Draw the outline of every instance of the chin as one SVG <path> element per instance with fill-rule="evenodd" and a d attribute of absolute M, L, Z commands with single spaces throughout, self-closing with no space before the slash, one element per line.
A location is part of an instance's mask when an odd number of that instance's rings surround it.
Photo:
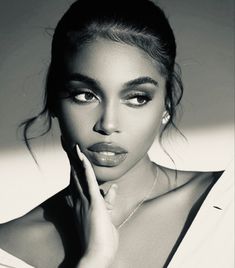
<path fill-rule="evenodd" d="M 124 170 L 118 166 L 116 167 L 109 167 L 99 166 L 93 165 L 93 167 L 97 180 L 97 181 L 101 183 L 114 181 L 118 179 L 127 172 Z"/>

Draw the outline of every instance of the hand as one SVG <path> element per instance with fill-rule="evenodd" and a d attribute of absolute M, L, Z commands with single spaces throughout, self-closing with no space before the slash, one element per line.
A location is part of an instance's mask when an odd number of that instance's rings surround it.
<path fill-rule="evenodd" d="M 99 187 L 92 167 L 88 159 L 80 150 L 78 146 L 76 146 L 77 158 L 70 156 L 71 170 L 71 183 L 73 187 L 72 191 L 77 193 L 76 198 L 74 193 L 73 198 L 76 215 L 85 248 L 85 253 L 78 267 L 109 267 L 109 266 L 114 258 L 118 247 L 118 242 L 119 238 L 117 230 L 111 221 L 111 215 L 115 200 L 117 187 L 114 183 L 103 198 L 100 192 Z M 82 173 L 78 163 L 79 158 L 82 163 L 84 169 Z M 84 177 L 82 178 L 78 176 L 82 174 L 85 175 L 86 183 L 84 183 Z M 76 163 L 74 162 L 76 158 Z"/>

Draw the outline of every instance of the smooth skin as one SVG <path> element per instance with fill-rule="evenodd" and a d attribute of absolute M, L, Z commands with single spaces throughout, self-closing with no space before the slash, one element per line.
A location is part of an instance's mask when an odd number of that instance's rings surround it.
<path fill-rule="evenodd" d="M 178 171 L 178 177 L 175 181 L 175 171 L 163 167 L 159 167 L 150 161 L 147 153 L 155 138 L 160 134 L 162 126 L 162 118 L 164 114 L 165 80 L 158 70 L 157 64 L 148 54 L 136 47 L 103 39 L 96 39 L 81 48 L 76 52 L 66 54 L 64 58 L 65 84 L 58 101 L 56 115 L 59 121 L 64 142 L 64 148 L 70 160 L 71 168 L 71 185 L 73 185 L 73 202 L 75 210 L 74 221 L 74 229 L 68 223 L 62 233 L 58 227 L 60 223 L 60 217 L 50 220 L 45 216 L 46 212 L 44 207 L 39 207 L 20 219 L 1 226 L 0 231 L 0 247 L 36 267 L 50 268 L 57 267 L 62 263 L 67 251 L 71 251 L 80 258 L 79 253 L 80 244 L 76 239 L 76 235 L 83 238 L 85 252 L 80 261 L 75 264 L 80 268 L 95 267 L 123 268 L 128 267 L 163 267 L 167 259 L 180 236 L 186 232 L 185 224 L 188 219 L 192 220 L 196 212 L 204 198 L 206 190 L 215 182 L 216 178 L 212 173 L 205 173 Z M 88 147 L 97 142 L 114 142 L 128 151 L 126 159 L 117 166 L 113 167 L 98 166 L 89 159 Z M 158 181 L 151 194 L 146 201 L 120 230 L 118 227 L 151 189 L 158 170 Z M 77 167 L 78 162 L 86 169 L 82 178 Z M 67 246 L 64 242 L 71 231 L 75 240 L 68 239 Z M 85 180 L 88 187 L 88 195 L 82 186 Z M 75 158 L 70 157 L 75 148 Z M 104 193 L 104 199 L 100 193 L 101 189 Z"/>
<path fill-rule="evenodd" d="M 82 232 L 85 237 L 86 251 L 78 266 L 79 268 L 92 267 L 108 267 L 114 260 L 118 245 L 119 236 L 117 230 L 110 220 L 110 217 L 112 213 L 112 209 L 115 203 L 116 191 L 117 186 L 114 183 L 103 198 L 100 193 L 98 184 L 92 167 L 89 161 L 83 153 L 81 153 L 80 148 L 76 145 L 76 150 L 79 158 L 82 162 L 84 167 L 88 185 L 90 197 L 90 203 L 85 195 L 81 186 L 75 170 L 73 170 L 72 176 L 76 183 L 78 193 L 80 198 L 77 201 L 75 207 L 76 211 L 76 215 L 81 215 L 77 218 L 82 226 Z"/>
<path fill-rule="evenodd" d="M 76 53 L 67 54 L 65 58 L 65 71 L 67 79 L 64 86 L 64 90 L 61 94 L 64 99 L 59 99 L 57 115 L 63 136 L 73 146 L 78 143 L 81 149 L 90 161 L 87 148 L 95 143 L 102 142 L 111 142 L 116 143 L 128 151 L 127 159 L 119 166 L 112 168 L 102 167 L 92 164 L 98 181 L 105 182 L 116 180 L 134 178 L 151 174 L 146 174 L 146 165 L 149 166 L 150 162 L 147 155 L 147 152 L 156 137 L 160 132 L 161 122 L 164 109 L 165 87 L 165 80 L 157 70 L 156 63 L 144 52 L 136 47 L 109 41 L 102 39 L 98 39 L 86 45 Z M 87 78 L 93 82 L 83 82 L 79 75 Z M 144 82 L 151 80 L 156 83 Z M 149 78 L 145 79 L 140 80 L 140 78 Z"/>

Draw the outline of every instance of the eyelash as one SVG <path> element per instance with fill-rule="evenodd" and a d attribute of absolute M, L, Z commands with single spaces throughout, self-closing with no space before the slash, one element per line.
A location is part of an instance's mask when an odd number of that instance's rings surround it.
<path fill-rule="evenodd" d="M 152 100 L 152 97 L 145 93 L 134 93 L 127 96 L 127 99 L 122 102 L 128 105 L 128 106 L 137 108 L 141 107 L 145 105 L 150 101 Z M 137 100 L 139 98 L 143 98 L 141 99 L 145 102 L 139 103 L 131 103 L 130 100 L 132 100 L 136 99 Z"/>
<path fill-rule="evenodd" d="M 136 92 L 138 93 L 131 93 L 131 94 L 126 96 L 124 100 L 121 102 L 123 103 L 130 107 L 139 108 L 145 105 L 150 101 L 152 100 L 152 96 L 149 96 L 149 94 L 140 92 Z M 84 105 L 92 103 L 95 103 L 96 101 L 100 101 L 99 97 L 95 95 L 92 91 L 88 90 L 84 91 L 78 92 L 70 92 L 70 96 L 69 97 L 76 103 Z M 93 97 L 92 100 L 83 100 L 76 98 L 79 96 L 80 96 L 84 95 L 85 98 L 85 93 L 86 94 L 90 94 L 91 97 Z M 138 98 L 142 98 L 140 99 L 144 102 L 139 102 L 138 104 Z M 136 101 L 134 104 L 133 100 L 136 99 Z"/>
<path fill-rule="evenodd" d="M 72 100 L 73 101 L 76 103 L 81 104 L 88 104 L 93 103 L 97 101 L 99 101 L 99 99 L 92 91 L 88 90 L 83 90 L 85 91 L 77 92 L 70 92 L 70 96 L 69 96 Z M 82 100 L 77 98 L 79 96 L 85 95 L 84 96 L 84 98 L 86 94 L 90 95 L 92 97 L 96 99 L 90 100 L 84 100 L 86 99 Z"/>

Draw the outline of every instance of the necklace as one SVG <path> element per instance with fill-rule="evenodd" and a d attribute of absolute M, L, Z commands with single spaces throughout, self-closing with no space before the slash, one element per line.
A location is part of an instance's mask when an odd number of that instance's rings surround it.
<path fill-rule="evenodd" d="M 147 199 L 148 199 L 152 192 L 156 184 L 158 177 L 158 175 L 159 173 L 157 168 L 157 173 L 155 177 L 152 185 L 150 189 L 145 195 L 144 197 L 137 205 L 129 214 L 118 226 L 117 229 L 120 230 L 131 218 L 137 211 Z"/>

